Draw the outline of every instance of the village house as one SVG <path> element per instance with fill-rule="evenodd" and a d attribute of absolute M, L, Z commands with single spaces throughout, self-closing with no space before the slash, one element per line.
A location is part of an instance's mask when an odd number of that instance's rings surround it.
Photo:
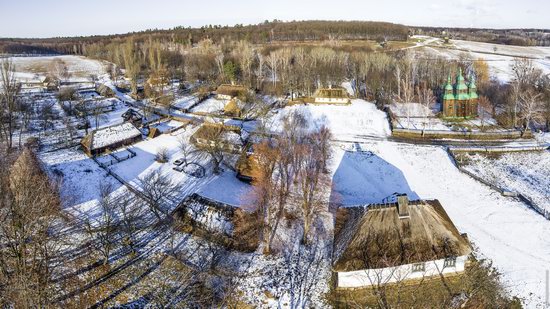
<path fill-rule="evenodd" d="M 90 157 L 99 155 L 106 152 L 122 147 L 133 144 L 142 140 L 142 134 L 135 126 L 128 122 L 124 122 L 124 123 L 98 129 L 91 132 L 82 139 L 81 144 L 85 153 Z"/>
<path fill-rule="evenodd" d="M 399 195 L 396 203 L 367 205 L 354 207 L 342 207 L 338 209 L 333 254 L 333 270 L 336 288 L 361 288 L 376 285 L 400 283 L 409 280 L 417 280 L 456 275 L 464 272 L 472 249 L 466 236 L 459 233 L 440 203 L 436 200 L 425 200 L 409 201 L 407 195 Z"/>
<path fill-rule="evenodd" d="M 224 203 L 194 193 L 183 200 L 174 211 L 173 216 L 175 219 L 175 227 L 187 233 L 199 233 L 211 241 L 221 244 L 229 248 L 241 251 L 251 252 L 255 250 L 259 244 L 259 238 L 255 232 L 254 215 L 253 211 Z"/>
<path fill-rule="evenodd" d="M 243 102 L 237 98 L 232 98 L 224 107 L 224 115 L 234 118 L 241 118 L 243 115 L 243 111 L 245 106 L 244 102 Z"/>
<path fill-rule="evenodd" d="M 452 84 L 451 76 L 449 73 L 447 83 L 444 87 L 443 101 L 442 108 L 443 116 L 447 118 L 469 118 L 478 116 L 478 99 L 477 88 L 475 84 L 475 79 L 472 77 L 469 84 L 467 85 L 462 74 L 462 69 L 460 68 L 456 78 L 456 84 Z"/>
<path fill-rule="evenodd" d="M 222 84 L 217 88 L 216 92 L 216 97 L 217 99 L 226 100 L 230 100 L 236 97 L 242 96 L 246 94 L 247 90 L 248 91 L 246 87 L 242 85 Z"/>
<path fill-rule="evenodd" d="M 49 76 L 43 77 L 38 77 L 38 79 L 23 81 L 21 84 L 21 92 L 37 92 L 54 91 L 58 90 L 59 84 L 59 80 L 53 77 Z"/>
<path fill-rule="evenodd" d="M 218 147 L 225 152 L 234 153 L 240 153 L 244 146 L 244 144 L 241 138 L 241 133 L 239 128 L 220 124 L 209 123 L 205 123 L 191 136 L 190 140 L 197 148 L 212 147 Z"/>
<path fill-rule="evenodd" d="M 346 90 L 343 88 L 334 88 L 330 87 L 328 88 L 321 88 L 316 91 L 313 97 L 314 101 L 313 103 L 318 104 L 326 104 L 343 105 L 347 105 L 351 103 L 351 102 Z"/>
<path fill-rule="evenodd" d="M 125 122 L 129 122 L 137 126 L 141 125 L 143 119 L 143 115 L 137 111 L 131 108 L 130 108 L 125 112 L 121 115 L 121 116 Z"/>

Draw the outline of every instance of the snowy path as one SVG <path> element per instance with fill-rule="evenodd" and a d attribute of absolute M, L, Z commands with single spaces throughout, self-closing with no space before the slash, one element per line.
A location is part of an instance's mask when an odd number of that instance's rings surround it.
<path fill-rule="evenodd" d="M 461 232 L 467 233 L 470 240 L 482 255 L 494 260 L 494 265 L 503 273 L 506 287 L 510 288 L 512 294 L 525 299 L 525 303 L 528 308 L 543 304 L 545 295 L 545 273 L 550 265 L 550 223 L 535 212 L 516 200 L 504 197 L 460 172 L 453 164 L 443 147 L 429 146 L 419 146 L 383 141 L 365 143 L 361 148 L 369 150 L 401 171 L 411 190 L 423 199 L 438 199 Z"/>

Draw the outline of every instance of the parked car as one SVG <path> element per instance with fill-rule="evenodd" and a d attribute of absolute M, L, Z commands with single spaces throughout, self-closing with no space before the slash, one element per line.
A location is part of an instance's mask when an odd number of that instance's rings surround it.
<path fill-rule="evenodd" d="M 181 158 L 176 160 L 172 163 L 177 166 L 181 166 L 185 161 L 185 159 L 183 158 Z"/>

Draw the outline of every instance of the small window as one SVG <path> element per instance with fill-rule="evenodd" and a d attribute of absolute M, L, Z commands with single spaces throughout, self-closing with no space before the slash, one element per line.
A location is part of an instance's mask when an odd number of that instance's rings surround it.
<path fill-rule="evenodd" d="M 448 257 L 450 258 L 445 258 L 444 263 L 444 268 L 451 267 L 455 267 L 456 265 L 456 257 Z"/>
<path fill-rule="evenodd" d="M 414 263 L 416 264 L 412 264 L 412 272 L 421 272 L 425 271 L 425 263 Z"/>

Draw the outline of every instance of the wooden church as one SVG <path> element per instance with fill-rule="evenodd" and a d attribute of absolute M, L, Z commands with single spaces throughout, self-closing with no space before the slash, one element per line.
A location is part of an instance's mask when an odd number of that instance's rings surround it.
<path fill-rule="evenodd" d="M 472 118 L 478 116 L 478 96 L 474 78 L 471 78 L 468 86 L 462 74 L 462 69 L 459 69 L 456 79 L 456 84 L 452 84 L 451 76 L 449 75 L 447 83 L 444 88 L 443 102 L 442 107 L 443 116 L 446 118 Z"/>

